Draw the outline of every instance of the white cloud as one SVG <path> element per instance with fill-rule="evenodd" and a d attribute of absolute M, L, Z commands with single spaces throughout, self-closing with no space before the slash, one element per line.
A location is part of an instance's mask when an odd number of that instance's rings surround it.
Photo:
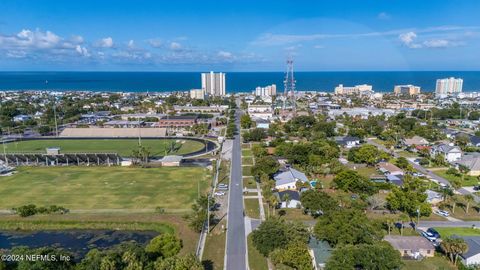
<path fill-rule="evenodd" d="M 135 45 L 134 40 L 129 40 L 127 46 L 129 46 L 127 47 L 131 49 L 135 48 Z"/>
<path fill-rule="evenodd" d="M 162 47 L 163 45 L 163 41 L 161 39 L 155 38 L 156 39 L 151 39 L 147 40 L 147 41 L 151 47 L 158 48 Z"/>
<path fill-rule="evenodd" d="M 217 54 L 218 57 L 225 59 L 231 59 L 233 58 L 233 54 L 231 52 L 223 51 L 219 51 Z"/>
<path fill-rule="evenodd" d="M 322 49 L 326 47 L 322 45 L 321 45 L 314 45 L 313 48 L 318 49 Z"/>
<path fill-rule="evenodd" d="M 417 37 L 417 35 L 415 32 L 409 31 L 411 32 L 404 33 L 399 35 L 399 38 L 402 43 L 406 46 L 410 48 L 419 48 L 422 46 L 419 44 L 417 44 L 414 42 Z"/>
<path fill-rule="evenodd" d="M 76 45 L 76 49 L 75 47 L 76 52 L 85 57 L 90 57 L 90 55 L 87 49 L 86 48 L 79 45 Z"/>
<path fill-rule="evenodd" d="M 428 40 L 424 42 L 423 43 L 424 46 L 428 48 L 442 48 L 455 47 L 461 45 L 461 43 L 455 42 L 449 40 L 443 39 L 431 39 L 433 40 Z"/>
<path fill-rule="evenodd" d="M 472 30 L 480 29 L 480 26 L 440 26 L 436 27 L 431 27 L 419 29 L 395 29 L 387 31 L 377 32 L 352 33 L 340 34 L 327 34 L 317 33 L 300 35 L 290 34 L 278 34 L 268 33 L 260 35 L 258 38 L 251 42 L 251 45 L 262 46 L 280 46 L 290 44 L 305 42 L 328 39 L 351 38 L 366 38 L 384 36 L 384 37 L 397 36 L 408 32 L 412 32 L 416 34 L 432 34 L 463 33 Z"/>
<path fill-rule="evenodd" d="M 178 51 L 183 49 L 182 45 L 180 43 L 176 42 L 171 42 L 169 46 L 170 49 L 174 51 Z"/>
<path fill-rule="evenodd" d="M 102 39 L 97 43 L 99 47 L 108 48 L 112 48 L 114 45 L 113 39 L 111 37 L 107 37 Z"/>
<path fill-rule="evenodd" d="M 380 12 L 377 16 L 378 19 L 383 20 L 389 20 L 391 17 L 391 15 L 385 12 Z"/>

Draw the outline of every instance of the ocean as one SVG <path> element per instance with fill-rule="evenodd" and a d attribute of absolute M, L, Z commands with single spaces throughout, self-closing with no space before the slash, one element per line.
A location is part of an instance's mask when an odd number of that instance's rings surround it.
<path fill-rule="evenodd" d="M 0 90 L 47 90 L 70 91 L 78 90 L 89 91 L 159 92 L 184 91 L 195 88 L 201 88 L 201 79 L 200 72 L 0 72 Z M 296 90 L 305 91 L 317 91 L 332 92 L 339 83 L 348 86 L 360 84 L 372 84 L 375 92 L 392 92 L 395 84 L 413 84 L 421 87 L 424 92 L 434 91 L 436 80 L 440 78 L 457 77 L 464 78 L 463 91 L 480 91 L 480 71 L 406 71 L 396 72 L 295 72 Z M 277 85 L 277 91 L 282 93 L 284 72 L 226 72 L 226 79 L 227 92 L 251 92 L 258 86 L 265 86 L 273 83 Z"/>

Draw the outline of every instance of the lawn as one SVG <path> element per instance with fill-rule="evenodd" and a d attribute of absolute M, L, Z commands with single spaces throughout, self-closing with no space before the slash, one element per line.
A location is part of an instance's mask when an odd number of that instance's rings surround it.
<path fill-rule="evenodd" d="M 439 232 L 442 238 L 444 238 L 452 235 L 465 236 L 480 236 L 480 229 L 473 229 L 469 227 L 436 227 L 435 229 Z"/>
<path fill-rule="evenodd" d="M 59 139 L 53 139 L 51 140 L 34 140 L 14 142 L 6 144 L 6 148 L 7 152 L 40 152 L 44 153 L 46 148 L 51 147 L 60 147 L 62 152 L 116 152 L 122 156 L 130 156 L 133 150 L 138 148 L 138 139 L 88 139 L 84 140 L 74 139 L 67 139 L 63 140 Z M 197 141 L 181 139 L 177 140 L 169 139 L 142 139 L 142 146 L 143 146 L 150 150 L 151 156 L 178 155 L 190 153 L 204 149 L 204 144 Z"/>
<path fill-rule="evenodd" d="M 253 199 L 245 199 L 244 202 L 246 215 L 252 218 L 259 219 L 260 217 L 259 202 L 257 198 Z"/>
<path fill-rule="evenodd" d="M 412 260 L 403 260 L 404 266 L 401 270 L 453 270 L 457 269 L 455 266 L 451 265 L 447 259 L 443 257 L 433 257 L 431 258 L 426 258 L 420 261 Z"/>
<path fill-rule="evenodd" d="M 242 165 L 253 165 L 253 158 L 251 157 L 242 157 Z"/>
<path fill-rule="evenodd" d="M 245 178 L 243 179 L 243 183 L 245 188 L 253 189 L 257 189 L 256 182 L 253 177 L 248 177 L 250 178 Z"/>
<path fill-rule="evenodd" d="M 302 221 L 306 220 L 307 221 L 311 221 L 315 219 L 310 215 L 304 214 L 302 209 L 280 209 L 282 210 L 277 210 L 277 214 L 279 217 L 282 212 L 280 211 L 284 211 L 285 213 L 282 217 L 283 219 L 297 221 Z"/>
<path fill-rule="evenodd" d="M 359 174 L 365 177 L 370 178 L 371 175 L 377 175 L 379 174 L 376 169 L 375 167 L 370 167 L 364 166 L 366 167 L 357 167 L 356 170 Z"/>
<path fill-rule="evenodd" d="M 15 175 L 8 177 L 1 177 L 0 182 L 0 209 L 8 209 L 27 204 L 35 204 L 39 206 L 59 205 L 72 210 L 79 209 L 152 209 L 160 207 L 173 211 L 187 211 L 198 195 L 198 188 L 203 192 L 209 187 L 210 179 L 207 169 L 198 167 L 181 167 L 143 168 L 121 167 L 20 167 Z"/>
<path fill-rule="evenodd" d="M 252 176 L 251 170 L 252 166 L 242 166 L 242 175 L 245 176 Z"/>
<path fill-rule="evenodd" d="M 203 255 L 202 260 L 206 270 L 218 270 L 223 269 L 224 264 L 224 260 L 226 239 L 226 234 L 221 228 L 221 224 L 225 225 L 225 222 L 222 222 L 207 236 Z"/>
<path fill-rule="evenodd" d="M 259 253 L 257 249 L 254 247 L 253 242 L 251 235 L 247 237 L 248 253 L 249 270 L 266 270 L 268 269 L 267 260 L 263 255 Z"/>
<path fill-rule="evenodd" d="M 434 173 L 450 181 L 455 180 L 462 180 L 462 177 L 449 174 L 447 174 L 445 169 L 441 170 L 435 170 Z M 473 186 L 478 185 L 479 182 L 477 177 L 471 176 L 465 176 L 463 182 L 462 181 L 462 186 Z"/>
<path fill-rule="evenodd" d="M 242 149 L 242 156 L 252 156 L 252 150 L 248 149 Z"/>

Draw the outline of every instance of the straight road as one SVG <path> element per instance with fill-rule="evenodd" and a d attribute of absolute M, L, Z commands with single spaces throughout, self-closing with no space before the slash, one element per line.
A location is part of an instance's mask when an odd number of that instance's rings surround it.
<path fill-rule="evenodd" d="M 231 174 L 230 181 L 230 185 L 228 209 L 227 235 L 226 240 L 225 263 L 225 269 L 232 270 L 247 270 L 246 255 L 247 251 L 246 249 L 245 228 L 244 217 L 242 172 L 241 161 L 241 155 L 240 134 L 234 136 L 232 151 Z M 236 122 L 238 133 L 240 132 L 239 117 L 240 119 L 241 114 L 237 108 Z"/>
<path fill-rule="evenodd" d="M 451 186 L 448 180 L 435 174 L 429 170 L 418 164 L 407 159 L 410 164 L 418 171 L 443 184 Z M 367 143 L 373 145 L 382 150 L 388 153 L 392 152 L 389 150 L 384 146 L 378 143 L 377 143 L 370 139 L 366 139 Z M 463 195 L 470 194 L 474 197 L 475 202 L 480 202 L 480 197 L 463 188 L 456 190 Z M 393 152 L 393 156 L 397 158 L 400 156 L 397 153 Z"/>

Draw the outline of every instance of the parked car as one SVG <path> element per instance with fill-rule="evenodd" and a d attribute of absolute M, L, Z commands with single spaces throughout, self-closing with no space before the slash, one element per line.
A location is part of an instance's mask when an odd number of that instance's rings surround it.
<path fill-rule="evenodd" d="M 441 238 L 440 234 L 433 228 L 429 228 L 428 227 L 427 232 L 431 234 L 438 239 L 439 238 Z"/>
<path fill-rule="evenodd" d="M 427 231 L 422 231 L 421 234 L 423 236 L 427 239 L 432 242 L 434 242 L 438 239 L 435 236 Z"/>
<path fill-rule="evenodd" d="M 434 212 L 438 215 L 442 216 L 447 217 L 449 216 L 449 212 L 444 210 L 437 210 Z"/>
<path fill-rule="evenodd" d="M 480 186 L 478 185 L 476 186 L 475 187 L 474 185 L 473 190 L 478 191 L 480 190 Z"/>
<path fill-rule="evenodd" d="M 225 195 L 225 192 L 215 192 L 214 195 L 217 196 L 221 196 Z"/>

